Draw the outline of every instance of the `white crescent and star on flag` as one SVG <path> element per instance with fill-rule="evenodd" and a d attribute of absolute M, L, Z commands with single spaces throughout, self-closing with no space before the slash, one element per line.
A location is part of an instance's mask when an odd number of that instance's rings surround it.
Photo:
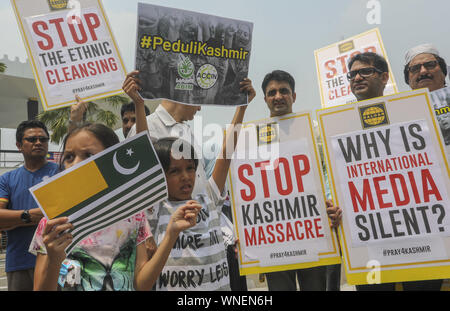
<path fill-rule="evenodd" d="M 114 167 L 120 174 L 125 175 L 131 175 L 135 173 L 138 169 L 140 165 L 140 160 L 135 167 L 127 169 L 120 165 L 117 159 L 117 150 L 114 154 L 113 159 L 113 163 Z M 126 154 L 131 157 L 134 153 L 135 152 L 131 148 L 126 150 Z"/>

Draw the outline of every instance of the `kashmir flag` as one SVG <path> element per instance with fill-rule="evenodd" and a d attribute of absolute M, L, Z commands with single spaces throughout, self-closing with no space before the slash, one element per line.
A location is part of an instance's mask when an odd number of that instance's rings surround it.
<path fill-rule="evenodd" d="M 144 132 L 116 145 L 29 189 L 47 219 L 52 219 L 60 217 L 68 217 L 74 228 L 71 232 L 74 242 L 66 248 L 67 255 L 80 242 L 89 235 L 99 231 L 130 217 L 157 204 L 161 201 L 167 199 L 167 189 L 164 172 L 151 143 L 148 132 Z"/>

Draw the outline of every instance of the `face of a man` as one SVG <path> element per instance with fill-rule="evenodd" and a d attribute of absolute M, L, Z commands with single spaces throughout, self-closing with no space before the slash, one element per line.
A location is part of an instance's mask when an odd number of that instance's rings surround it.
<path fill-rule="evenodd" d="M 48 151 L 48 137 L 44 130 L 40 128 L 30 128 L 25 130 L 23 138 L 21 142 L 16 143 L 18 150 L 23 154 L 24 158 L 46 158 Z"/>
<path fill-rule="evenodd" d="M 282 116 L 286 114 L 292 113 L 292 106 L 296 99 L 296 93 L 292 91 L 290 86 L 288 82 L 272 80 L 266 87 L 265 98 L 266 103 L 271 113 L 271 117 Z"/>
<path fill-rule="evenodd" d="M 432 54 L 419 54 L 410 62 L 409 66 L 410 70 L 413 66 L 422 65 L 419 71 L 413 72 L 409 71 L 409 83 L 410 87 L 414 90 L 422 88 L 428 88 L 431 92 L 443 88 L 445 85 L 445 76 L 442 71 L 437 61 L 436 57 Z M 432 68 L 427 69 L 423 64 L 433 61 L 437 64 Z"/>
<path fill-rule="evenodd" d="M 127 136 L 132 127 L 136 122 L 136 116 L 134 111 L 126 111 L 123 116 L 122 119 L 122 126 L 124 137 L 128 137 Z"/>
<path fill-rule="evenodd" d="M 357 74 L 353 80 L 350 80 L 350 84 L 352 92 L 359 101 L 373 98 L 382 96 L 386 85 L 389 79 L 389 75 L 387 72 L 381 73 L 375 72 L 370 76 L 364 77 L 359 74 Z M 356 71 L 365 68 L 373 68 L 374 66 L 359 61 L 355 61 L 349 71 Z"/>

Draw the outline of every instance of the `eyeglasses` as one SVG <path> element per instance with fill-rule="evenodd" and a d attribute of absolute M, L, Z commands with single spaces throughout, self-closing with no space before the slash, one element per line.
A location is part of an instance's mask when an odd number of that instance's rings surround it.
<path fill-rule="evenodd" d="M 422 64 L 419 64 L 411 66 L 408 69 L 409 72 L 414 74 L 419 72 L 421 70 L 422 66 L 426 68 L 424 69 L 430 70 L 434 69 L 438 65 L 438 61 L 430 61 Z"/>
<path fill-rule="evenodd" d="M 350 81 L 355 79 L 358 74 L 362 77 L 365 78 L 372 76 L 375 72 L 380 73 L 382 73 L 382 71 L 376 68 L 372 67 L 366 67 L 368 68 L 364 68 L 357 70 L 351 71 L 347 73 L 347 79 Z"/>
<path fill-rule="evenodd" d="M 31 143 L 33 143 L 37 142 L 38 139 L 41 143 L 46 143 L 50 140 L 49 139 L 48 137 L 40 136 L 33 136 L 29 137 L 24 137 L 23 139 Z"/>

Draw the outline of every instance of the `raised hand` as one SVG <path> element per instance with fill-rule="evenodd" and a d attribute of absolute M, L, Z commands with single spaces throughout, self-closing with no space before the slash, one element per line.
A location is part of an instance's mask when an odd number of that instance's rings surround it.
<path fill-rule="evenodd" d="M 88 104 L 81 99 L 78 95 L 75 95 L 77 103 L 72 105 L 71 107 L 70 114 L 69 122 L 72 123 L 78 124 L 82 122 L 84 114 L 87 110 L 87 108 Z"/>
<path fill-rule="evenodd" d="M 127 74 L 126 78 L 123 84 L 122 88 L 127 95 L 132 99 L 134 103 L 138 103 L 142 102 L 143 104 L 143 100 L 139 92 L 141 89 L 142 91 L 141 85 L 140 87 L 141 82 L 137 77 L 138 73 L 140 72 L 136 70 Z"/>
<path fill-rule="evenodd" d="M 249 103 L 255 98 L 256 94 L 256 92 L 254 88 L 253 87 L 252 82 L 250 79 L 246 78 L 245 77 L 241 83 L 240 81 L 240 91 L 248 94 L 248 103 Z"/>
<path fill-rule="evenodd" d="M 197 219 L 198 214 L 202 207 L 197 201 L 192 200 L 187 202 L 187 203 L 176 210 L 173 214 L 168 225 L 167 230 L 175 234 L 179 234 L 182 231 L 190 228 L 196 225 Z"/>

